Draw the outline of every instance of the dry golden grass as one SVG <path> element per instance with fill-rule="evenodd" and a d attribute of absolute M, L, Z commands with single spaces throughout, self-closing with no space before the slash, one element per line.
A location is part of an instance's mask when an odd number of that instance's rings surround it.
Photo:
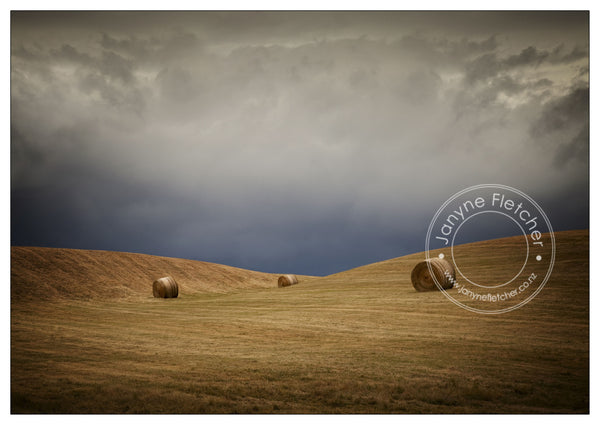
<path fill-rule="evenodd" d="M 116 299 L 129 298 L 136 299 L 152 293 L 152 281 L 170 274 L 180 286 L 180 297 L 201 292 L 211 292 L 222 293 L 243 289 L 276 287 L 278 275 L 253 271 L 212 263 L 131 253 L 32 247 L 11 247 L 11 299 L 21 301 L 68 299 Z"/>
<path fill-rule="evenodd" d="M 90 289 L 83 281 L 75 289 L 40 280 L 38 289 L 33 278 L 27 279 L 28 255 L 13 256 L 13 280 L 11 308 L 11 409 L 13 413 L 456 413 L 580 413 L 589 412 L 589 320 L 588 231 L 557 232 L 557 259 L 554 271 L 544 290 L 530 303 L 513 312 L 494 316 L 471 313 L 454 305 L 439 292 L 416 293 L 410 281 L 410 272 L 423 253 L 389 260 L 321 278 L 302 277 L 302 284 L 278 289 L 276 275 L 267 275 L 262 287 L 240 288 L 231 283 L 221 286 L 222 276 L 231 269 L 215 265 L 213 278 L 206 269 L 196 283 L 191 263 L 188 274 L 167 270 L 159 257 L 149 257 L 133 271 L 129 254 L 105 253 L 112 260 L 97 267 L 104 270 L 107 288 Z M 93 254 L 82 264 L 79 259 L 34 259 L 40 269 L 65 278 L 60 285 L 75 284 L 89 277 Z M 151 285 L 154 271 L 172 274 L 181 285 L 179 299 L 153 299 Z M 490 246 L 511 253 L 512 239 L 468 245 L 475 256 Z M 72 295 L 38 299 L 36 294 L 55 291 Z M 116 285 L 123 285 L 125 297 L 110 299 Z M 86 290 L 84 298 L 74 296 L 78 289 Z M 132 273 L 129 280 L 122 279 L 120 273 Z M 17 287 L 23 281 L 27 288 Z"/>

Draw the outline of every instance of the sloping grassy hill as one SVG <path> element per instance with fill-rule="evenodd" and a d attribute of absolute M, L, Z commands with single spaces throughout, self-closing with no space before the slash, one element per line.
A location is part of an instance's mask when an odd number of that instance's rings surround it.
<path fill-rule="evenodd" d="M 535 299 L 518 310 L 498 315 L 475 314 L 455 306 L 439 292 L 417 293 L 410 284 L 410 271 L 423 253 L 394 259 L 321 278 L 305 278 L 296 286 L 255 288 L 220 293 L 186 292 L 179 299 L 154 299 L 146 287 L 133 290 L 130 297 L 111 299 L 101 296 L 85 300 L 60 297 L 46 301 L 13 297 L 11 304 L 11 412 L 80 413 L 312 413 L 578 413 L 589 412 L 589 257 L 587 231 L 557 232 L 557 258 L 551 278 Z M 491 241 L 462 246 L 476 259 Z M 494 249 L 510 251 L 512 239 L 494 241 Z"/>
<path fill-rule="evenodd" d="M 158 278 L 170 275 L 176 280 L 180 288 L 180 296 L 203 292 L 223 293 L 242 289 L 276 287 L 278 275 L 253 271 L 212 263 L 131 253 L 34 247 L 11 247 L 11 295 L 14 301 L 61 299 L 119 299 L 152 295 L 152 282 Z"/>

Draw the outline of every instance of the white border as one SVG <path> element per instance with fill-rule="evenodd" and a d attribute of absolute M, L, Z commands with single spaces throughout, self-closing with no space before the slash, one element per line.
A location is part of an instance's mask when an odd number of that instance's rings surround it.
<path fill-rule="evenodd" d="M 33 1 L 7 1 L 3 44 L 6 53 L 10 51 L 10 10 L 114 10 L 131 9 L 154 10 L 226 10 L 230 9 L 249 10 L 474 10 L 590 10 L 590 168 L 590 258 L 600 251 L 600 239 L 594 231 L 597 219 L 600 215 L 600 197 L 592 192 L 599 187 L 600 175 L 593 165 L 598 163 L 598 155 L 594 143 L 596 133 L 594 123 L 598 123 L 595 96 L 592 76 L 596 68 L 596 27 L 600 22 L 596 17 L 595 7 L 599 3 L 590 1 L 526 1 L 480 2 L 459 0 L 451 2 L 433 1 L 412 2 L 372 0 L 368 2 L 344 1 L 316 1 L 312 0 L 279 2 L 273 0 L 248 2 L 225 0 L 217 2 L 175 0 L 170 2 L 140 1 L 120 1 L 88 2 L 60 1 L 50 2 L 37 0 Z M 442 421 L 452 424 L 480 424 L 482 420 L 491 424 L 503 424 L 507 422 L 527 423 L 539 419 L 546 423 L 562 424 L 566 420 L 577 423 L 592 423 L 600 402 L 597 380 L 599 376 L 595 364 L 595 355 L 598 339 L 597 314 L 590 308 L 590 415 L 569 415 L 568 419 L 561 415 L 489 415 L 483 418 L 478 415 L 446 415 Z M 123 418 L 117 415 L 88 417 L 82 418 L 76 415 L 50 416 L 10 416 L 10 297 L 4 297 L 5 325 L 1 328 L 4 343 L 4 361 L 2 411 L 10 422 L 21 423 L 56 421 L 65 424 L 85 422 L 103 424 L 107 421 L 123 422 Z M 425 424 L 438 418 L 430 415 L 407 415 L 402 417 L 392 416 L 328 416 L 325 420 L 351 425 L 376 422 L 395 424 L 399 421 L 411 423 Z M 4 164 L 4 173 L 1 185 L 5 206 L 2 210 L 2 234 L 5 241 L 10 241 L 10 143 L 3 143 L 0 157 Z M 10 135 L 10 80 L 9 57 L 5 54 L 2 70 L 4 93 L 3 135 Z M 168 415 L 152 416 L 147 415 L 139 420 L 148 423 L 162 423 L 174 420 L 178 423 L 198 423 L 199 417 L 173 417 Z M 590 267 L 590 307 L 600 304 L 600 293 L 593 286 L 600 281 L 600 269 Z M 275 416 L 229 417 L 225 420 L 265 424 L 280 422 L 282 418 Z M 3 245 L 1 251 L 2 265 L 1 269 L 6 279 L 10 279 L 10 243 Z M 286 415 L 285 419 L 294 425 L 301 422 L 323 420 L 316 415 L 304 415 L 300 416 Z M 204 416 L 201 420 L 210 424 L 225 422 L 220 416 Z M 136 420 L 129 418 L 127 422 Z"/>

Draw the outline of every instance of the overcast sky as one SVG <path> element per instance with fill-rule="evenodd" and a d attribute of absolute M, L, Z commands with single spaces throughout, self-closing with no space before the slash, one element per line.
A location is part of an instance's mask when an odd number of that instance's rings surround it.
<path fill-rule="evenodd" d="M 497 183 L 515 187 L 538 201 L 556 230 L 588 228 L 589 90 L 588 13 L 328 12 L 44 13 L 22 12 L 11 14 L 11 244 L 125 251 L 203 260 L 270 272 L 322 275 L 423 250 L 428 225 L 440 205 L 457 191 L 476 184 Z"/>

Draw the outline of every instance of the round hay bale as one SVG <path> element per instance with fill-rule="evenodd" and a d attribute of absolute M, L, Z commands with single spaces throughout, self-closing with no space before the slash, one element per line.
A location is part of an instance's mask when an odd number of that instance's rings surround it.
<path fill-rule="evenodd" d="M 298 283 L 298 279 L 295 275 L 287 274 L 279 277 L 278 282 L 278 287 L 285 287 L 293 285 Z"/>
<path fill-rule="evenodd" d="M 455 270 L 449 262 L 443 259 L 437 258 L 431 258 L 433 259 L 423 261 L 417 264 L 412 271 L 411 275 L 411 279 L 413 286 L 417 291 L 421 292 L 439 290 L 429 270 L 428 263 L 430 264 L 436 279 L 443 289 L 448 289 L 452 288 L 456 280 Z"/>
<path fill-rule="evenodd" d="M 153 293 L 154 297 L 159 298 L 178 298 L 178 286 L 175 280 L 172 277 L 168 276 L 155 280 L 153 283 Z"/>

